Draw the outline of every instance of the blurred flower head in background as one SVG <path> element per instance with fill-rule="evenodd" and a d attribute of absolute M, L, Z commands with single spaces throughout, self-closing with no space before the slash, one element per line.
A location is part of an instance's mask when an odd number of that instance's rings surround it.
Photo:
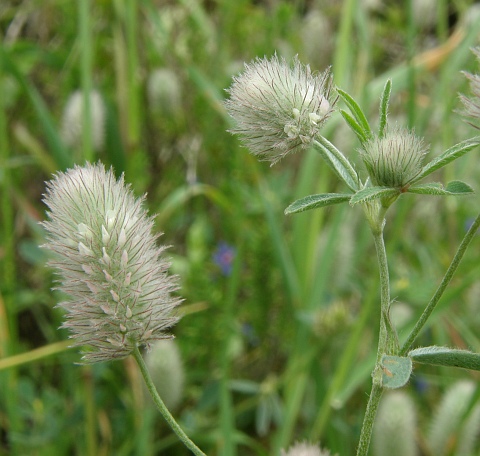
<path fill-rule="evenodd" d="M 83 91 L 77 90 L 70 95 L 64 109 L 61 126 L 61 136 L 68 147 L 80 147 L 82 140 L 82 132 L 84 128 L 83 111 L 85 105 Z M 92 146 L 95 151 L 99 151 L 103 148 L 105 137 L 106 109 L 103 99 L 97 90 L 92 90 L 89 97 L 90 119 L 90 129 Z"/>
<path fill-rule="evenodd" d="M 231 273 L 236 252 L 234 247 L 225 242 L 220 242 L 217 247 L 213 254 L 213 260 L 215 264 L 219 267 L 221 271 L 224 276 L 229 276 Z"/>

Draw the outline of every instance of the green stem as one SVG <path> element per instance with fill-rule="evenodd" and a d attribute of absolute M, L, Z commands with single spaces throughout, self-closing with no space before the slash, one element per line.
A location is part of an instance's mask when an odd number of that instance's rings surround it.
<path fill-rule="evenodd" d="M 166 407 L 159 395 L 151 378 L 150 374 L 137 346 L 132 353 L 139 367 L 147 387 L 151 395 L 156 406 L 171 428 L 185 445 L 189 449 L 197 456 L 206 456 L 189 438 L 175 420 Z"/>
<path fill-rule="evenodd" d="M 383 233 L 383 229 L 384 219 L 375 224 L 371 224 L 372 233 L 373 233 L 379 266 L 380 280 L 381 302 L 380 329 L 376 364 L 372 374 L 372 387 L 362 427 L 359 443 L 357 450 L 357 456 L 367 456 L 375 418 L 383 390 L 382 385 L 382 377 L 381 360 L 383 355 L 389 351 L 389 340 L 391 335 L 391 329 L 388 323 L 388 318 L 390 303 L 390 289 L 388 265 Z"/>
<path fill-rule="evenodd" d="M 82 135 L 83 149 L 83 159 L 92 162 L 94 158 L 93 156 L 92 135 L 92 121 L 91 105 L 92 83 L 92 47 L 90 19 L 90 13 L 91 5 L 90 0 L 78 1 L 79 27 L 79 33 L 81 48 L 81 76 L 83 103 L 82 121 L 83 121 Z"/>
<path fill-rule="evenodd" d="M 378 407 L 383 391 L 382 386 L 374 382 L 372 385 L 372 389 L 370 395 L 362 427 L 361 435 L 359 443 L 357 450 L 357 456 L 366 456 L 368 453 L 369 446 L 375 420 L 376 414 Z"/>
<path fill-rule="evenodd" d="M 415 339 L 432 313 L 456 271 L 470 243 L 480 226 L 480 213 L 472 224 L 461 243 L 457 251 L 438 288 L 417 322 L 400 351 L 400 356 L 405 356 L 411 348 Z"/>

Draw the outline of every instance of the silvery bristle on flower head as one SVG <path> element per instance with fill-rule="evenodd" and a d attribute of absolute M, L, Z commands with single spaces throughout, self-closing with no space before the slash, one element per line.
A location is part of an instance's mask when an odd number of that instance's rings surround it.
<path fill-rule="evenodd" d="M 465 109 L 460 113 L 465 116 L 473 118 L 480 119 L 480 75 L 465 72 L 464 74 L 469 81 L 470 89 L 473 95 L 474 96 L 468 97 L 461 94 L 460 99 L 463 104 Z M 480 46 L 471 50 L 480 61 Z"/>
<path fill-rule="evenodd" d="M 285 60 L 274 55 L 270 58 L 257 59 L 249 64 L 245 64 L 245 71 L 233 79 L 233 83 L 227 91 L 231 96 L 225 103 L 226 110 L 234 120 L 235 126 L 229 131 L 239 135 L 243 143 L 253 154 L 275 163 L 287 154 L 309 147 L 332 112 L 336 99 L 332 95 L 332 77 L 329 69 L 320 74 L 312 74 L 309 65 L 302 65 L 296 57 L 290 67 Z"/>
<path fill-rule="evenodd" d="M 330 452 L 328 450 L 322 449 L 317 445 L 315 445 L 303 442 L 297 442 L 288 449 L 287 451 L 283 450 L 281 452 L 281 456 L 330 456 Z"/>
<path fill-rule="evenodd" d="M 61 128 L 61 136 L 67 146 L 72 147 L 76 147 L 80 145 L 82 140 L 83 118 L 84 96 L 82 91 L 78 90 L 71 94 L 64 109 Z M 92 90 L 89 97 L 90 111 L 91 134 L 92 146 L 94 150 L 98 151 L 102 149 L 105 137 L 105 128 L 106 108 L 102 97 L 98 91 Z"/>
<path fill-rule="evenodd" d="M 152 235 L 153 221 L 143 207 L 143 198 L 135 198 L 131 189 L 124 182 L 123 176 L 117 180 L 112 170 L 106 171 L 102 164 L 88 165 L 57 173 L 48 183 L 44 201 L 49 209 L 47 213 L 49 220 L 42 223 L 47 232 L 45 248 L 54 252 L 55 257 L 49 264 L 54 267 L 58 276 L 58 289 L 67 295 L 67 300 L 59 304 L 66 312 L 66 320 L 62 326 L 69 329 L 75 346 L 91 346 L 81 359 L 86 362 L 97 362 L 127 357 L 137 346 L 148 346 L 154 341 L 171 337 L 163 332 L 174 325 L 178 319 L 172 312 L 181 300 L 170 295 L 178 288 L 176 277 L 168 275 L 169 262 L 162 257 L 164 248 L 156 245 L 158 235 Z"/>
<path fill-rule="evenodd" d="M 375 137 L 365 143 L 360 153 L 362 157 L 374 185 L 397 188 L 401 188 L 408 184 L 420 172 L 423 159 L 427 151 L 422 139 L 418 137 L 412 132 L 406 129 L 400 128 L 387 131 L 383 138 Z"/>

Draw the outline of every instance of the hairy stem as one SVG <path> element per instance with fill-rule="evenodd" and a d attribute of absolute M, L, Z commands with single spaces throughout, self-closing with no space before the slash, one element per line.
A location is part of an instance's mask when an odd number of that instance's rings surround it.
<path fill-rule="evenodd" d="M 372 232 L 374 237 L 380 276 L 381 305 L 380 326 L 376 365 L 372 373 L 372 387 L 362 427 L 359 443 L 357 450 L 357 456 L 367 456 L 375 418 L 380 400 L 383 392 L 382 383 L 382 376 L 381 361 L 383 354 L 387 353 L 389 344 L 389 338 L 394 334 L 390 334 L 390 326 L 387 324 L 390 304 L 390 289 L 388 265 L 386 252 L 383 235 L 383 219 L 379 223 L 371 224 Z"/>
<path fill-rule="evenodd" d="M 154 385 L 149 372 L 137 346 L 132 353 L 139 367 L 147 387 L 153 399 L 156 406 L 169 425 L 179 438 L 185 445 L 189 449 L 197 456 L 206 456 L 189 438 L 175 420 L 160 397 Z"/>

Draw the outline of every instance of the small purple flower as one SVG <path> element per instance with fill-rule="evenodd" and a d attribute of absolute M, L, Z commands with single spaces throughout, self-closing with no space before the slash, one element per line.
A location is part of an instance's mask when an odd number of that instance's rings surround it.
<path fill-rule="evenodd" d="M 224 276 L 229 276 L 232 270 L 233 262 L 236 253 L 234 247 L 233 247 L 227 243 L 222 241 L 218 245 L 212 257 L 215 264 L 219 267 L 221 271 Z"/>

